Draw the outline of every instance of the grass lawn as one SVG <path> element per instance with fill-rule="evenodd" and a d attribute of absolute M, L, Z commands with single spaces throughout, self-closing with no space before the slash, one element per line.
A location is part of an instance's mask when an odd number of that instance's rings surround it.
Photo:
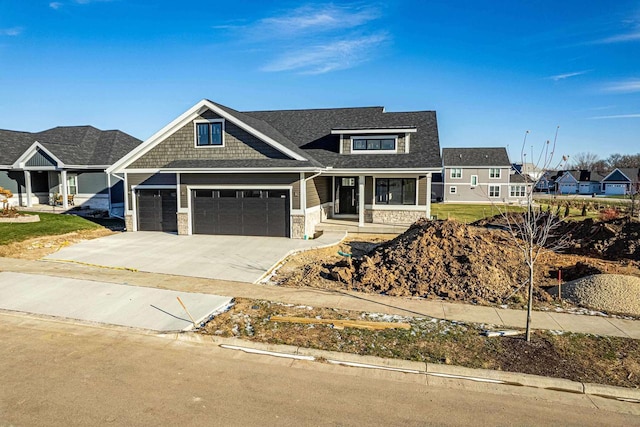
<path fill-rule="evenodd" d="M 40 222 L 32 223 L 0 223 L 0 245 L 4 245 L 12 243 L 26 240 L 30 238 L 52 235 L 58 235 L 78 231 L 99 229 L 103 227 L 78 216 L 72 215 L 41 213 L 37 213 L 40 218 Z"/>
<path fill-rule="evenodd" d="M 488 204 L 463 204 L 435 203 L 431 205 L 431 214 L 437 216 L 438 219 L 454 219 L 466 223 L 470 223 L 486 217 L 494 216 L 499 214 L 507 209 L 510 211 L 522 211 L 522 207 L 516 206 L 499 206 Z"/>

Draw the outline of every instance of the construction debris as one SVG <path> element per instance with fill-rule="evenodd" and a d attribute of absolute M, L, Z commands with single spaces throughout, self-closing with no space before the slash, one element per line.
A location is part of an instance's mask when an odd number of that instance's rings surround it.
<path fill-rule="evenodd" d="M 354 328 L 372 330 L 401 329 L 412 329 L 409 323 L 386 322 L 378 322 L 342 319 L 325 319 L 298 317 L 276 316 L 270 316 L 270 322 L 298 323 L 305 324 L 319 324 L 332 325 L 334 329 Z"/>

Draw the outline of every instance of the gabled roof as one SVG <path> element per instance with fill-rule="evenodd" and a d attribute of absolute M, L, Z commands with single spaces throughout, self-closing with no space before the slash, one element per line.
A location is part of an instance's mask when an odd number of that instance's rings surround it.
<path fill-rule="evenodd" d="M 640 179 L 640 168 L 616 168 L 604 178 L 603 177 L 602 182 L 638 182 Z"/>
<path fill-rule="evenodd" d="M 0 165 L 12 165 L 37 143 L 48 153 L 67 166 L 89 166 L 102 167 L 112 164 L 139 144 L 140 140 L 118 130 L 103 131 L 91 126 L 67 126 L 58 127 L 35 133 L 5 130 L 0 130 Z"/>
<path fill-rule="evenodd" d="M 482 147 L 480 148 L 443 148 L 442 152 L 443 166 L 448 167 L 512 167 L 505 147 Z"/>
<path fill-rule="evenodd" d="M 381 107 L 336 108 L 325 109 L 284 110 L 240 112 L 218 103 L 205 99 L 195 105 L 107 170 L 111 172 L 124 169 L 182 126 L 207 109 L 232 122 L 290 157 L 295 162 L 276 162 L 274 158 L 260 163 L 261 167 L 277 166 L 284 163 L 302 168 L 313 167 L 330 167 L 338 169 L 439 169 L 441 165 L 436 115 L 434 111 L 388 113 Z M 362 133 L 367 130 L 373 131 L 382 129 L 397 130 L 399 134 L 410 133 L 410 153 L 384 154 L 359 154 L 349 155 L 341 154 L 339 149 L 340 131 L 350 129 Z M 201 167 L 216 168 L 223 167 L 221 161 L 197 162 L 177 159 L 166 167 L 196 168 Z M 255 161 L 239 160 L 234 162 L 241 168 L 259 167 Z"/>
<path fill-rule="evenodd" d="M 568 170 L 566 171 L 560 171 L 555 179 L 555 181 L 559 183 L 562 182 L 572 182 L 577 183 L 579 182 L 580 172 L 575 170 Z"/>

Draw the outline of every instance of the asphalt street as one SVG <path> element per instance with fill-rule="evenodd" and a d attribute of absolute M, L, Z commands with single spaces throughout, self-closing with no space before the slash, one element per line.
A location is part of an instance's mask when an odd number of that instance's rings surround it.
<path fill-rule="evenodd" d="M 79 325 L 0 312 L 0 334 L 3 344 L 0 348 L 0 425 L 36 425 L 59 426 L 90 425 L 132 425 L 317 426 L 408 425 L 576 425 L 639 425 L 639 405 L 591 396 L 522 387 L 502 386 L 421 376 L 396 372 L 346 367 L 315 362 L 291 360 L 222 349 L 213 344 L 173 340 L 116 328 Z"/>

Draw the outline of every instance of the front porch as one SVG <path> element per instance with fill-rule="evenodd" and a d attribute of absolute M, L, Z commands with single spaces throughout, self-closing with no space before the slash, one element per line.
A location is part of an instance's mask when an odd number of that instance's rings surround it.
<path fill-rule="evenodd" d="M 316 232 L 333 231 L 346 231 L 349 233 L 360 234 L 364 233 L 371 234 L 400 234 L 406 231 L 412 223 L 366 223 L 362 225 L 359 222 L 357 218 L 351 219 L 343 219 L 329 218 L 324 220 L 320 223 L 316 224 L 315 228 Z"/>

